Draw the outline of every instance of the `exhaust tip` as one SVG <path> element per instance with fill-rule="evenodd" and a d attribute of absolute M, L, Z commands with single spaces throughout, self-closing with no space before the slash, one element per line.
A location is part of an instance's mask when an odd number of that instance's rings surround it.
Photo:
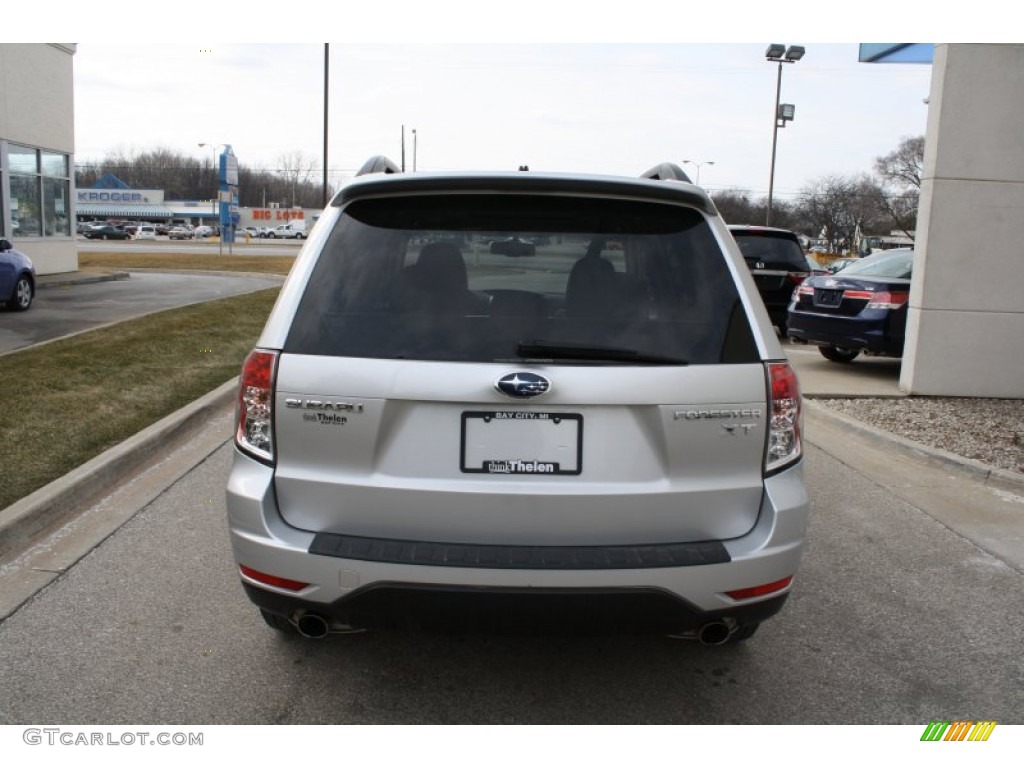
<path fill-rule="evenodd" d="M 698 634 L 698 639 L 705 645 L 710 645 L 714 646 L 721 645 L 726 642 L 731 634 L 731 629 L 724 621 L 714 621 L 706 624 L 701 627 Z"/>
<path fill-rule="evenodd" d="M 305 613 L 297 620 L 296 625 L 299 633 L 304 637 L 314 639 L 323 639 L 329 632 L 330 628 L 326 619 L 321 615 L 314 613 Z"/>

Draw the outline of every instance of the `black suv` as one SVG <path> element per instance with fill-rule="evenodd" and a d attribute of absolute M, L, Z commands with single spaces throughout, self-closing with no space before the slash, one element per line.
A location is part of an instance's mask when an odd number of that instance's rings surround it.
<path fill-rule="evenodd" d="M 793 292 L 810 274 L 802 246 L 796 234 L 788 230 L 760 226 L 742 225 L 729 225 L 729 229 L 754 277 L 755 282 L 772 322 L 784 337 L 786 333 L 788 308 Z"/>

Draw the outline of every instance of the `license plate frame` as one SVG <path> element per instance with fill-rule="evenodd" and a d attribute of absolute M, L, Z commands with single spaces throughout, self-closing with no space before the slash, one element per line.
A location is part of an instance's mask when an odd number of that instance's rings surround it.
<path fill-rule="evenodd" d="M 814 304 L 821 307 L 834 308 L 839 307 L 842 301 L 844 292 L 842 289 L 815 289 L 814 300 Z"/>
<path fill-rule="evenodd" d="M 578 475 L 582 473 L 583 461 L 583 415 L 578 413 L 501 410 L 464 411 L 461 416 L 460 470 L 467 474 L 554 476 Z"/>

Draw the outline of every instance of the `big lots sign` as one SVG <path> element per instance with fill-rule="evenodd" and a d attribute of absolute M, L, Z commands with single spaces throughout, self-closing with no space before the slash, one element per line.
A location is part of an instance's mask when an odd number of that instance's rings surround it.
<path fill-rule="evenodd" d="M 253 209 L 252 212 L 253 219 L 259 221 L 263 220 L 266 221 L 272 220 L 287 221 L 298 219 L 304 219 L 304 212 L 301 210 L 279 209 Z"/>

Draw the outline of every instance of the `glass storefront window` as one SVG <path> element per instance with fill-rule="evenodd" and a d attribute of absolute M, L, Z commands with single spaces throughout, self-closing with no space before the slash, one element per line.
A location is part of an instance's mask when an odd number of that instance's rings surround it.
<path fill-rule="evenodd" d="M 41 235 L 41 213 L 39 177 L 11 173 L 10 178 L 10 201 L 13 233 L 14 237 L 37 236 Z"/>
<path fill-rule="evenodd" d="M 14 237 L 37 236 L 71 236 L 69 155 L 52 152 L 12 144 L 8 147 L 10 194 L 10 213 Z"/>
<path fill-rule="evenodd" d="M 70 235 L 69 202 L 69 182 L 63 179 L 43 178 L 43 192 L 44 232 L 45 236 Z"/>
<path fill-rule="evenodd" d="M 9 147 L 9 169 L 11 173 L 16 174 L 20 173 L 35 174 L 39 173 L 37 150 L 31 148 L 18 146 L 11 144 Z"/>
<path fill-rule="evenodd" d="M 66 178 L 69 176 L 68 169 L 68 156 L 63 154 L 41 151 L 41 170 L 43 176 Z"/>

